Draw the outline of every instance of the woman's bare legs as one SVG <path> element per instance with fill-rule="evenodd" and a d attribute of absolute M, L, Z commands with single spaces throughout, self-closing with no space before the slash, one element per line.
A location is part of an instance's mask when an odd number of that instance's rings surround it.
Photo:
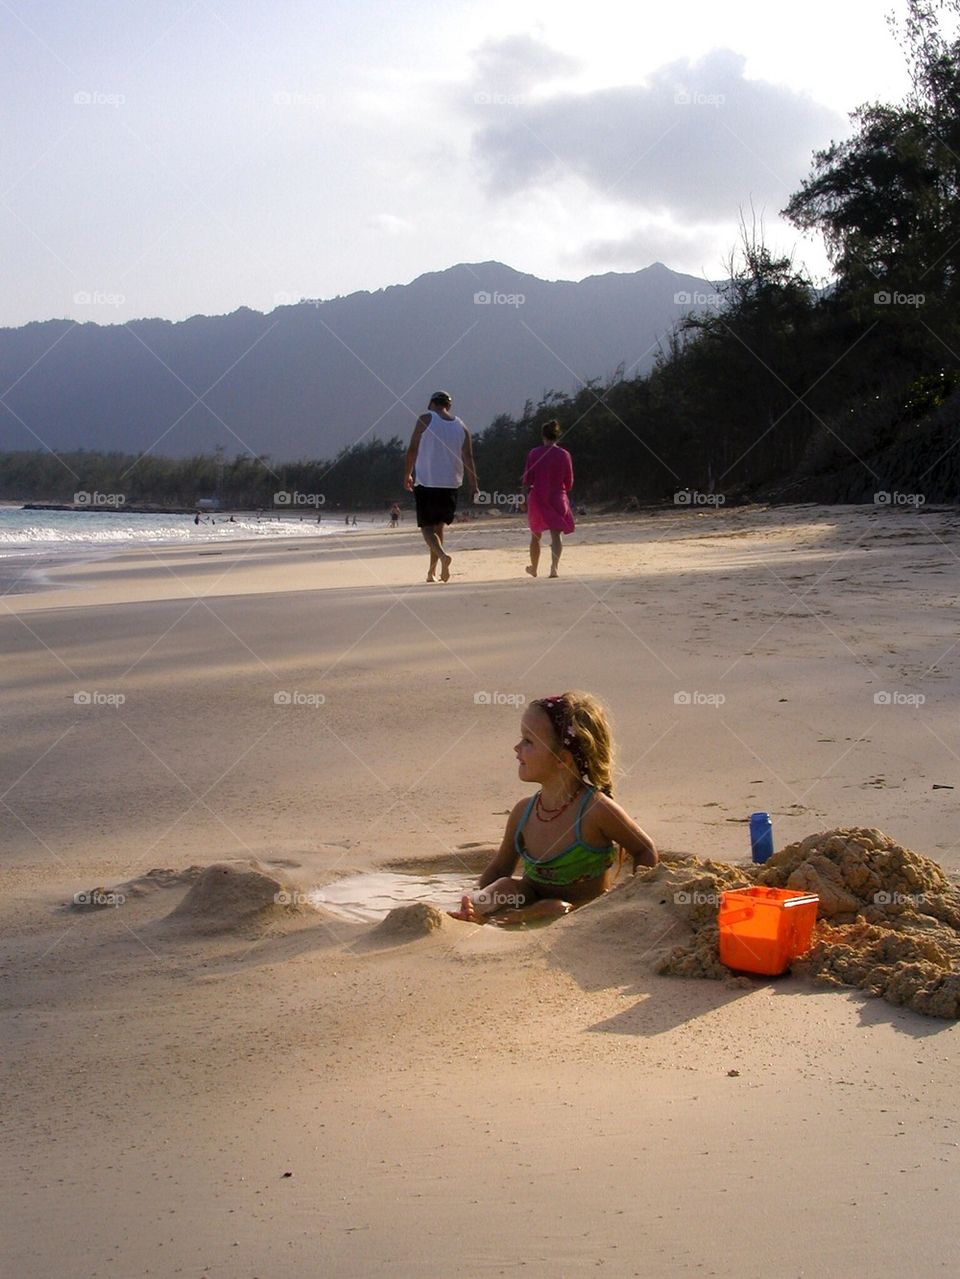
<path fill-rule="evenodd" d="M 562 536 L 559 530 L 551 530 L 551 566 L 550 577 L 554 578 L 558 576 L 558 566 L 562 551 Z"/>
<path fill-rule="evenodd" d="M 530 565 L 526 567 L 526 572 L 533 577 L 537 576 L 538 567 L 540 555 L 540 533 L 532 533 L 530 541 Z"/>

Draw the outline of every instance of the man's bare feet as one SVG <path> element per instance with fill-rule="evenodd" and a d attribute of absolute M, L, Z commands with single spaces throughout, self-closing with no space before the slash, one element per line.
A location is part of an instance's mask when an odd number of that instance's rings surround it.
<path fill-rule="evenodd" d="M 428 573 L 426 580 L 427 583 L 435 583 L 437 579 L 432 573 Z"/>
<path fill-rule="evenodd" d="M 552 569 L 549 574 L 549 578 L 556 578 L 560 575 L 556 569 Z"/>
<path fill-rule="evenodd" d="M 531 565 L 525 566 L 525 572 L 532 577 L 537 578 L 537 570 Z"/>
<path fill-rule="evenodd" d="M 447 914 L 452 918 L 482 925 L 488 921 L 488 916 L 478 912 L 474 903 L 469 895 L 463 895 L 459 911 L 448 911 Z"/>
<path fill-rule="evenodd" d="M 442 555 L 440 560 L 441 564 L 441 569 L 440 578 L 441 582 L 445 582 L 449 581 L 450 575 L 450 568 L 452 557 L 448 555 Z"/>

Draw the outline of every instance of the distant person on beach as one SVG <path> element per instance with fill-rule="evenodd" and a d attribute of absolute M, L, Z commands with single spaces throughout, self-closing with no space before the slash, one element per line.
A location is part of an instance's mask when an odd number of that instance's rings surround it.
<path fill-rule="evenodd" d="M 418 418 L 405 459 L 404 478 L 405 489 L 413 491 L 416 503 L 417 523 L 430 553 L 427 582 L 435 582 L 438 564 L 442 583 L 449 581 L 451 556 L 444 551 L 443 542 L 444 527 L 454 521 L 459 491 L 465 474 L 472 493 L 478 488 L 470 434 L 464 423 L 452 413 L 452 398 L 446 391 L 438 391 L 431 396 L 427 412 Z"/>
<path fill-rule="evenodd" d="M 391 528 L 397 528 L 400 520 L 400 508 L 398 504 L 394 503 L 390 511 L 390 520 Z"/>
<path fill-rule="evenodd" d="M 573 469 L 571 454 L 559 445 L 560 423 L 553 419 L 542 426 L 542 445 L 531 450 L 526 461 L 522 483 L 527 502 L 527 518 L 531 533 L 530 550 L 530 564 L 525 571 L 534 578 L 538 575 L 541 534 L 549 530 L 551 538 L 551 567 L 549 576 L 556 579 L 562 550 L 562 534 L 574 532 L 575 522 L 568 495 L 573 485 Z"/>
<path fill-rule="evenodd" d="M 654 842 L 611 797 L 613 748 L 609 723 L 603 707 L 590 694 L 573 691 L 532 701 L 522 715 L 519 741 L 514 748 L 521 780 L 541 787 L 534 797 L 521 799 L 511 810 L 500 849 L 480 877 L 477 890 L 463 896 L 459 910 L 447 912 L 454 918 L 479 924 L 523 924 L 536 921 L 549 922 L 599 896 L 611 886 L 614 865 L 628 854 L 634 868 L 657 865 L 658 855 Z M 513 876 L 518 861 L 522 863 L 522 876 Z"/>

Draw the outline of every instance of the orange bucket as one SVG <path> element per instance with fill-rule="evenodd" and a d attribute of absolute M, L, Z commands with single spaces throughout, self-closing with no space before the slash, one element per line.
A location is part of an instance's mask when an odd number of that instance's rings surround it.
<path fill-rule="evenodd" d="M 735 970 L 771 976 L 781 975 L 792 962 L 808 949 L 816 920 L 819 898 L 816 894 L 800 894 L 793 890 L 764 887 L 752 887 L 723 892 L 718 915 L 719 939 L 719 956 L 722 963 Z"/>

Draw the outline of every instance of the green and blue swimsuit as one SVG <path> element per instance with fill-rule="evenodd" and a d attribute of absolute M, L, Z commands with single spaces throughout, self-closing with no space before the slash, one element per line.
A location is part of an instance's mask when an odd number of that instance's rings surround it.
<path fill-rule="evenodd" d="M 522 860 L 524 877 L 534 883 L 552 886 L 566 886 L 580 880 L 598 878 L 613 864 L 616 855 L 614 846 L 596 847 L 584 842 L 581 829 L 582 814 L 596 792 L 591 786 L 586 792 L 576 813 L 575 841 L 565 849 L 542 859 L 534 859 L 524 847 L 521 836 L 536 802 L 536 795 L 532 798 L 519 823 L 515 837 L 515 851 Z"/>

